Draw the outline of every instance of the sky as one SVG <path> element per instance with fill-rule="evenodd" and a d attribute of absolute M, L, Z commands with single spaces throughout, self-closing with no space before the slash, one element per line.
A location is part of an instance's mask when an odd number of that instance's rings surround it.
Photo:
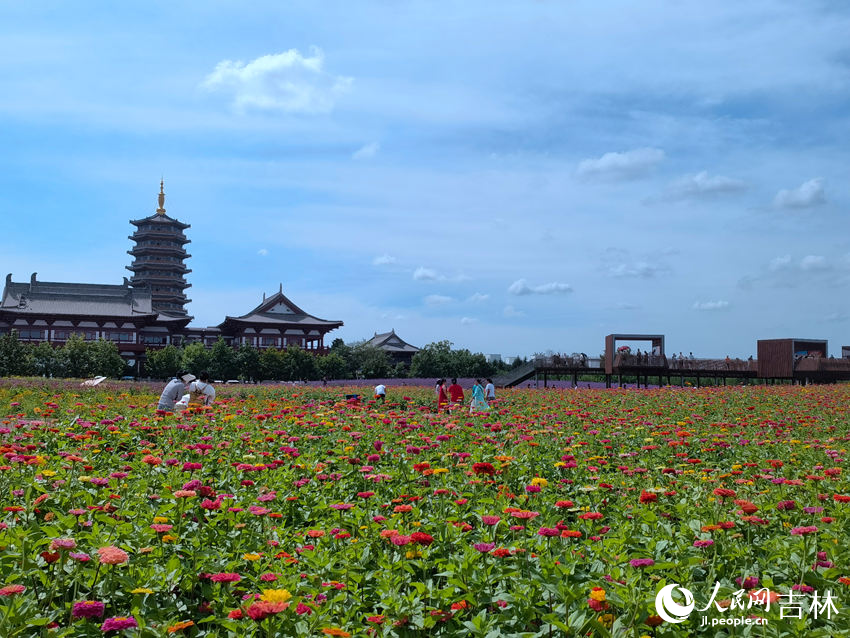
<path fill-rule="evenodd" d="M 850 237 L 848 231 L 850 151 L 850 4 L 812 0 L 594 2 L 578 0 L 427 2 L 394 0 L 307 2 L 97 2 L 0 4 L 0 273 L 21 282 L 37 271 L 39 280 L 120 283 L 130 262 L 130 220 L 154 214 L 160 178 L 164 178 L 167 214 L 188 223 L 192 325 L 217 325 L 227 315 L 245 314 L 278 288 L 309 313 L 346 324 L 330 335 L 354 342 L 391 329 L 416 346 L 445 339 L 474 351 L 512 356 L 548 351 L 599 355 L 609 333 L 665 334 L 667 350 L 721 357 L 754 355 L 758 338 L 828 338 L 832 354 L 849 342 Z"/>

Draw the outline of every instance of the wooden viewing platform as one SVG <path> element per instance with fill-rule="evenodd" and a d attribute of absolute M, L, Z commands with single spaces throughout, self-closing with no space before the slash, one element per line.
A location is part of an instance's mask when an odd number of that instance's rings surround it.
<path fill-rule="evenodd" d="M 590 358 L 584 355 L 558 355 L 536 356 L 531 361 L 495 379 L 495 384 L 501 387 L 513 387 L 533 377 L 538 384 L 542 377 L 545 388 L 551 376 L 571 377 L 574 386 L 578 385 L 579 377 L 590 375 L 604 377 L 605 387 L 622 386 L 624 377 L 636 378 L 636 385 L 647 387 L 651 381 L 657 381 L 657 385 L 684 385 L 686 379 L 694 379 L 698 388 L 703 380 L 713 379 L 714 383 L 726 385 L 728 379 L 761 381 L 767 383 L 788 381 L 802 383 L 829 383 L 850 380 L 850 358 L 827 358 L 827 341 L 791 339 L 759 340 L 758 346 L 759 359 L 668 358 L 663 352 L 663 336 L 626 334 L 606 336 L 606 350 L 602 358 Z M 650 341 L 653 345 L 653 354 L 634 354 L 617 351 L 616 341 Z"/>

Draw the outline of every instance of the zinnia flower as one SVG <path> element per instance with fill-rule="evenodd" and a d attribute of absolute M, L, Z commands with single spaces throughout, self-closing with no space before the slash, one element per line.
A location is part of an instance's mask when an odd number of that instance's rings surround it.
<path fill-rule="evenodd" d="M 110 631 L 119 631 L 130 628 L 134 628 L 139 625 L 133 616 L 125 617 L 118 616 L 109 618 L 101 625 L 101 629 L 104 633 Z"/>
<path fill-rule="evenodd" d="M 87 618 L 102 617 L 105 610 L 105 603 L 98 601 L 81 601 L 73 604 L 72 611 L 72 617 L 79 618 Z"/>
<path fill-rule="evenodd" d="M 128 554 L 124 551 L 114 546 L 107 546 L 97 550 L 99 557 L 99 561 L 103 564 L 116 565 L 128 562 L 129 558 Z"/>
<path fill-rule="evenodd" d="M 642 567 L 651 566 L 655 564 L 653 559 L 633 559 L 629 562 L 631 566 L 637 568 Z"/>
<path fill-rule="evenodd" d="M 11 585 L 7 585 L 1 588 L 0 589 L 0 596 L 6 597 L 15 595 L 23 593 L 26 589 L 26 587 L 22 585 L 16 584 Z"/>

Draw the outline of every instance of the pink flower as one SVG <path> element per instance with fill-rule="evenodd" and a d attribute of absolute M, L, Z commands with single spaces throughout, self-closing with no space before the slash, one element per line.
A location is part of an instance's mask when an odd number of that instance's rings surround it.
<path fill-rule="evenodd" d="M 112 546 L 109 546 L 98 549 L 97 551 L 100 563 L 112 565 L 121 564 L 128 562 L 129 558 L 128 554 L 119 548 Z"/>
<path fill-rule="evenodd" d="M 542 527 L 537 531 L 538 535 L 546 537 L 551 537 L 558 536 L 560 533 L 557 528 L 552 528 Z"/>
<path fill-rule="evenodd" d="M 105 606 L 103 602 L 97 601 L 82 601 L 73 604 L 72 612 L 72 616 L 76 618 L 87 618 L 102 617 L 105 610 Z"/>
<path fill-rule="evenodd" d="M 50 546 L 50 550 L 63 549 L 72 549 L 76 548 L 76 541 L 72 538 L 58 538 L 52 540 Z"/>
<path fill-rule="evenodd" d="M 482 553 L 483 554 L 488 553 L 495 548 L 495 543 L 477 543 L 473 544 L 473 548 Z"/>
<path fill-rule="evenodd" d="M 629 562 L 631 566 L 636 568 L 654 565 L 654 559 L 633 559 Z"/>
<path fill-rule="evenodd" d="M 6 597 L 15 595 L 23 593 L 26 589 L 26 587 L 22 585 L 14 584 L 12 585 L 8 585 L 0 588 L 0 596 Z"/>
<path fill-rule="evenodd" d="M 703 548 L 711 546 L 714 544 L 714 541 L 710 539 L 706 540 L 698 540 L 694 541 L 693 546 L 699 548 Z"/>
<path fill-rule="evenodd" d="M 498 524 L 501 519 L 499 516 L 491 515 L 485 515 L 481 517 L 482 523 L 492 526 Z"/>
<path fill-rule="evenodd" d="M 114 631 L 119 631 L 130 628 L 134 628 L 138 626 L 137 622 L 133 616 L 128 617 L 113 617 L 109 618 L 101 625 L 101 629 L 103 632 Z"/>
<path fill-rule="evenodd" d="M 240 582 L 242 577 L 236 573 L 217 573 L 210 576 L 210 580 L 213 582 Z"/>
<path fill-rule="evenodd" d="M 801 536 L 816 533 L 819 529 L 815 526 L 804 526 L 800 527 L 796 527 L 791 529 L 790 533 L 793 535 L 799 535 Z"/>

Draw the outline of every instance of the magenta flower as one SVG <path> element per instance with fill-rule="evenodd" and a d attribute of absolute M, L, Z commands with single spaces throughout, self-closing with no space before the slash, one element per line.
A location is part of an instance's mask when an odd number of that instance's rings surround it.
<path fill-rule="evenodd" d="M 790 533 L 793 535 L 799 535 L 801 536 L 816 533 L 819 529 L 815 526 L 803 526 L 797 527 L 791 529 Z"/>
<path fill-rule="evenodd" d="M 630 561 L 630 565 L 635 568 L 651 566 L 655 564 L 653 559 L 647 559 L 633 559 Z"/>
<path fill-rule="evenodd" d="M 706 540 L 698 540 L 694 541 L 693 546 L 699 548 L 703 548 L 711 546 L 714 544 L 714 541 L 710 539 Z"/>
<path fill-rule="evenodd" d="M 103 632 L 114 631 L 120 631 L 125 629 L 134 628 L 139 625 L 133 616 L 128 617 L 113 617 L 109 618 L 101 625 L 101 629 Z"/>
<path fill-rule="evenodd" d="M 472 547 L 483 554 L 488 553 L 495 548 L 495 543 L 476 543 Z"/>
<path fill-rule="evenodd" d="M 501 519 L 499 516 L 491 515 L 484 515 L 481 517 L 482 523 L 490 526 L 495 525 L 499 523 Z"/>
<path fill-rule="evenodd" d="M 559 536 L 561 532 L 556 528 L 552 528 L 542 527 L 537 531 L 538 535 L 546 537 L 550 537 Z"/>
<path fill-rule="evenodd" d="M 355 507 L 355 505 L 354 504 L 342 503 L 338 503 L 336 504 L 332 504 L 331 503 L 330 508 L 337 510 L 349 510 Z"/>
<path fill-rule="evenodd" d="M 72 617 L 79 618 L 89 618 L 102 617 L 105 610 L 105 603 L 98 601 L 83 601 L 74 603 L 72 609 Z"/>

